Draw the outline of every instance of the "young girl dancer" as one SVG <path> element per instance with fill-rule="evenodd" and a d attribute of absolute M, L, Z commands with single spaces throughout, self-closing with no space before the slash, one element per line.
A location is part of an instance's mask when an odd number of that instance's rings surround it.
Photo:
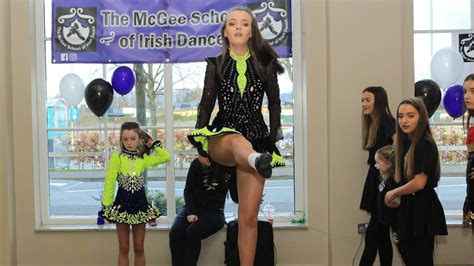
<path fill-rule="evenodd" d="M 146 196 L 145 186 L 144 170 L 148 167 L 166 162 L 170 159 L 170 154 L 164 149 L 159 141 L 152 141 L 150 137 L 145 137 L 145 133 L 140 128 L 137 122 L 124 122 L 121 126 L 120 134 L 121 152 L 112 154 L 110 158 L 106 173 L 102 202 L 103 207 L 101 213 L 104 218 L 111 222 L 116 223 L 116 228 L 119 244 L 118 266 L 128 265 L 129 241 L 130 226 L 132 227 L 133 239 L 133 247 L 135 255 L 134 265 L 145 265 L 144 245 L 145 229 L 146 223 L 150 221 L 158 218 L 160 214 L 158 209 L 148 203 Z M 118 190 L 114 201 L 115 186 L 118 181 Z M 148 147 L 153 151 L 149 154 L 145 153 Z"/>

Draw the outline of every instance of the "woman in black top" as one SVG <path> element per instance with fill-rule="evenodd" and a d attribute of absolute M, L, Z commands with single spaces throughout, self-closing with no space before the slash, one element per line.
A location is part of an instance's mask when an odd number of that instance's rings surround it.
<path fill-rule="evenodd" d="M 227 192 L 230 190 L 232 199 L 237 203 L 237 197 L 235 188 L 236 184 L 235 169 L 221 167 L 219 169 L 216 163 L 211 167 L 202 166 L 197 158 L 191 164 L 187 175 L 184 193 L 185 205 L 176 217 L 169 233 L 170 241 L 170 248 L 172 256 L 172 266 L 189 266 L 196 265 L 199 257 L 201 246 L 201 240 L 215 233 L 222 228 L 225 223 L 224 213 L 224 209 Z"/>
<path fill-rule="evenodd" d="M 365 247 L 360 261 L 360 265 L 373 265 L 378 251 L 381 265 L 392 265 L 393 252 L 390 235 L 390 229 L 388 225 L 380 223 L 377 216 L 377 199 L 379 191 L 378 187 L 380 183 L 379 172 L 375 166 L 375 154 L 378 149 L 384 146 L 392 144 L 392 139 L 395 132 L 395 120 L 390 111 L 388 104 L 388 98 L 385 90 L 381 87 L 367 87 L 362 94 L 362 118 L 363 122 L 362 129 L 362 138 L 363 149 L 369 151 L 369 156 L 367 162 L 369 167 L 360 204 L 360 208 L 369 212 L 371 216 L 365 236 Z"/>
<path fill-rule="evenodd" d="M 276 53 L 268 43 L 262 37 L 255 18 L 250 10 L 246 8 L 237 8 L 228 13 L 221 31 L 223 38 L 222 53 L 216 58 L 208 58 L 203 93 L 198 109 L 198 116 L 195 130 L 189 135 L 189 141 L 198 148 L 200 162 L 204 165 L 210 165 L 210 158 L 220 164 L 230 167 L 236 167 L 238 192 L 240 199 L 238 210 L 238 242 L 240 262 L 244 266 L 253 265 L 257 240 L 257 220 L 265 179 L 270 177 L 272 173 L 272 167 L 284 165 L 284 161 L 275 144 L 282 136 L 280 117 L 281 110 L 279 89 L 277 75 L 284 70 L 278 62 Z M 268 109 L 270 124 L 270 131 L 263 118 L 262 105 L 265 93 L 268 100 Z M 219 108 L 216 116 L 209 126 L 209 123 L 217 99 Z"/>
<path fill-rule="evenodd" d="M 401 186 L 388 192 L 385 196 L 385 202 L 387 206 L 394 206 L 396 198 L 401 196 L 401 201 L 399 209 L 398 228 L 399 250 L 406 265 L 433 265 L 434 235 L 447 235 L 447 230 L 444 211 L 435 191 L 440 177 L 440 166 L 438 150 L 431 133 L 426 109 L 421 99 L 411 98 L 401 102 L 397 110 L 396 149 L 396 181 L 401 182 Z"/>
<path fill-rule="evenodd" d="M 474 126 L 471 125 L 471 118 L 474 117 L 474 74 L 469 74 L 465 79 L 463 84 L 464 96 L 464 102 L 467 108 L 467 117 L 463 117 L 463 125 L 466 121 L 465 128 L 467 131 L 466 143 L 468 152 L 468 159 L 466 173 L 466 195 L 463 207 L 463 225 L 466 227 L 471 227 L 474 231 Z"/>

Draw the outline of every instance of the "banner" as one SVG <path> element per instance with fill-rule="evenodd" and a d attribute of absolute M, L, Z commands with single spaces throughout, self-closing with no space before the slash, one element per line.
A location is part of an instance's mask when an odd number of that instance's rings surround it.
<path fill-rule="evenodd" d="M 291 45 L 291 17 L 290 0 L 257 1 L 253 0 L 203 0 L 199 1 L 193 0 L 82 0 L 78 1 L 64 0 L 52 0 L 52 63 L 174 63 L 203 61 L 205 57 L 216 56 L 221 52 L 222 37 L 219 33 L 228 11 L 235 7 L 244 6 L 251 9 L 257 20 L 258 26 L 263 36 L 274 48 L 281 57 L 290 57 L 292 52 Z"/>

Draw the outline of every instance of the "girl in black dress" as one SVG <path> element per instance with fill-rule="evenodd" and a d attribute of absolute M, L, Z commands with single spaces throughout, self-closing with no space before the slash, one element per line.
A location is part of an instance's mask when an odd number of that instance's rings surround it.
<path fill-rule="evenodd" d="M 367 87 L 362 94 L 362 138 L 363 149 L 369 151 L 369 156 L 367 162 L 369 167 L 363 191 L 360 208 L 369 212 L 371 216 L 365 236 L 365 247 L 360 261 L 360 265 L 373 265 L 378 251 L 381 265 L 391 265 L 393 254 L 389 226 L 378 221 L 377 208 L 378 187 L 380 183 L 379 176 L 379 172 L 375 166 L 375 154 L 378 149 L 384 146 L 392 144 L 392 139 L 395 132 L 395 120 L 390 111 L 388 104 L 388 98 L 385 90 L 381 87 Z"/>
<path fill-rule="evenodd" d="M 282 135 L 280 118 L 281 112 L 279 89 L 277 77 L 283 70 L 282 66 L 278 63 L 276 51 L 262 38 L 255 18 L 250 10 L 246 8 L 237 8 L 229 12 L 222 27 L 221 32 L 223 39 L 222 53 L 217 58 L 206 58 L 207 63 L 203 93 L 198 109 L 198 116 L 195 130 L 190 134 L 189 139 L 198 149 L 200 162 L 207 167 L 211 164 L 210 159 L 219 164 L 229 167 L 236 167 L 238 193 L 239 197 L 238 214 L 238 243 L 240 263 L 244 266 L 253 265 L 255 255 L 257 239 L 257 220 L 265 179 L 270 177 L 272 173 L 272 167 L 284 165 L 284 161 L 275 145 L 276 141 L 282 139 Z M 270 122 L 270 131 L 266 125 L 262 112 L 262 103 L 265 93 L 267 97 Z M 209 126 L 209 123 L 217 99 L 220 110 Z"/>
<path fill-rule="evenodd" d="M 474 118 L 474 74 L 470 74 L 465 78 L 463 86 L 464 92 L 464 101 L 468 111 L 465 128 L 466 128 L 468 133 L 467 135 L 466 142 L 468 153 L 468 160 L 466 174 L 466 195 L 463 207 L 463 224 L 466 228 L 472 226 L 472 229 L 474 229 L 474 165 L 474 127 L 470 126 L 470 121 L 473 116 Z"/>
<path fill-rule="evenodd" d="M 406 265 L 434 265 L 433 255 L 435 235 L 447 235 L 447 230 L 444 211 L 435 191 L 440 177 L 440 166 L 438 149 L 433 139 L 425 106 L 420 98 L 411 98 L 401 102 L 397 111 L 396 148 L 396 171 L 395 175 L 396 181 L 401 182 L 401 186 L 388 192 L 385 196 L 385 202 L 387 206 L 394 207 L 396 198 L 401 197 L 399 211 L 398 228 L 399 248 L 402 258 Z"/>

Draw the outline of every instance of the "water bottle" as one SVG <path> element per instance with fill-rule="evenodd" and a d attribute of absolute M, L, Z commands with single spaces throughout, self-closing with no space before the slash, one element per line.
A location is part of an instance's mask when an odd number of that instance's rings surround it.
<path fill-rule="evenodd" d="M 275 209 L 271 204 L 269 201 L 264 207 L 263 212 L 264 210 L 264 214 L 268 222 L 271 222 L 269 223 L 273 224 L 273 214 L 275 210 Z"/>

